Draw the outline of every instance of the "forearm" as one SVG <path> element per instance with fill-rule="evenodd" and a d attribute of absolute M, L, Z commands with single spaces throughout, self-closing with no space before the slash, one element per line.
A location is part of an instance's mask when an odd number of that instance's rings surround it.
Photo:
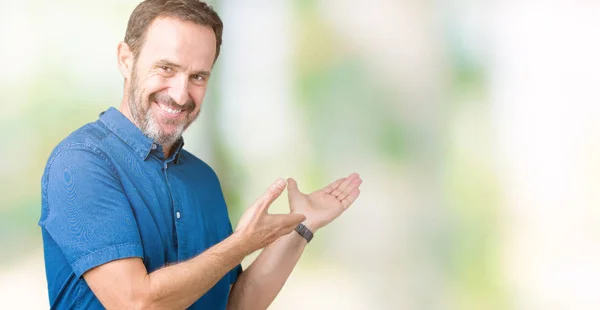
<path fill-rule="evenodd" d="M 112 309 L 184 309 L 190 306 L 210 289 L 229 271 L 239 264 L 245 256 L 272 243 L 282 236 L 292 232 L 297 225 L 307 218 L 302 214 L 268 214 L 267 209 L 285 188 L 285 182 L 280 179 L 271 185 L 265 194 L 255 201 L 253 205 L 246 210 L 238 222 L 238 226 L 233 234 L 196 257 L 187 261 L 168 266 L 148 274 L 145 266 L 139 256 L 114 260 L 91 269 L 83 274 L 84 279 L 105 308 Z"/>
<path fill-rule="evenodd" d="M 247 253 L 241 246 L 244 242 L 235 234 L 190 260 L 166 267 L 158 270 L 147 275 L 145 279 L 146 287 L 149 293 L 147 296 L 149 308 L 160 309 L 184 309 L 188 307 L 196 301 L 218 282 L 225 274 L 239 264 Z"/>
<path fill-rule="evenodd" d="M 270 305 L 282 288 L 298 261 L 307 243 L 308 242 L 293 230 L 291 233 L 281 237 L 263 250 L 263 251 L 257 258 L 240 276 L 233 287 L 231 292 L 227 309 L 229 310 L 246 309 L 265 309 Z"/>

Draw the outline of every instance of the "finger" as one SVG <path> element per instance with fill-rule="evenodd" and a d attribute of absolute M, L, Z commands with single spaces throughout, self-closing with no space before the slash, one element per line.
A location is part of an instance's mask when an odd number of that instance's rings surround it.
<path fill-rule="evenodd" d="M 280 228 L 278 231 L 278 234 L 281 236 L 287 235 L 294 231 L 295 229 L 298 225 L 294 225 Z"/>
<path fill-rule="evenodd" d="M 331 194 L 337 197 L 338 196 L 342 193 L 345 188 L 350 184 L 351 181 L 360 176 L 356 173 L 352 173 L 346 178 L 345 179 L 338 187 L 333 190 Z"/>
<path fill-rule="evenodd" d="M 344 210 L 348 208 L 358 197 L 360 194 L 360 190 L 358 189 L 353 189 L 355 190 L 351 191 L 349 195 L 341 201 Z"/>
<path fill-rule="evenodd" d="M 265 193 L 259 198 L 257 202 L 259 206 L 259 211 L 265 211 L 269 208 L 273 201 L 277 199 L 281 194 L 286 187 L 286 183 L 283 179 L 279 178 L 273 183 L 269 187 Z"/>
<path fill-rule="evenodd" d="M 296 181 L 292 178 L 288 178 L 287 180 L 288 188 L 288 192 L 299 192 L 299 189 Z"/>
<path fill-rule="evenodd" d="M 331 193 L 333 196 L 338 197 L 343 191 L 352 181 L 353 180 L 359 176 L 357 173 L 352 173 L 351 175 L 347 177 L 345 181 L 340 184 L 340 186 Z"/>
<path fill-rule="evenodd" d="M 297 223 L 295 222 L 290 225 L 282 227 L 281 230 L 284 234 L 286 234 L 295 230 L 298 225 L 303 222 L 303 221 L 299 223 Z"/>
<path fill-rule="evenodd" d="M 306 217 L 302 214 L 275 214 L 277 215 L 273 215 L 277 220 L 279 222 L 279 226 L 283 228 L 288 227 L 294 227 L 306 220 Z"/>
<path fill-rule="evenodd" d="M 339 185 L 347 178 L 340 178 L 327 186 L 323 188 L 323 191 L 328 194 L 329 194 L 337 188 L 339 187 Z"/>
<path fill-rule="evenodd" d="M 362 182 L 362 179 L 359 177 L 351 181 L 349 185 L 343 190 L 341 194 L 337 196 L 338 200 L 342 201 L 344 199 L 350 194 L 353 190 L 358 189 Z"/>

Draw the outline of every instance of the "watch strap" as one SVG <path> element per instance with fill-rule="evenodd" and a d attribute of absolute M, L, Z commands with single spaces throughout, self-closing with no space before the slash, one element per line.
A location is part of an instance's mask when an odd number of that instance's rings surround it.
<path fill-rule="evenodd" d="M 314 235 L 313 234 L 306 226 L 301 223 L 295 228 L 295 231 L 308 241 L 307 242 L 307 243 L 311 241 Z"/>

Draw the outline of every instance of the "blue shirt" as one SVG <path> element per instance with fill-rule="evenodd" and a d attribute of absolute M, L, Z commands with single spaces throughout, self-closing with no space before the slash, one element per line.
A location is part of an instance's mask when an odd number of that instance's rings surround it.
<path fill-rule="evenodd" d="M 192 258 L 229 236 L 232 230 L 220 184 L 214 171 L 204 162 L 183 149 L 183 140 L 168 159 L 163 158 L 162 146 L 156 144 L 118 110 L 111 108 L 101 114 L 98 121 L 86 125 L 72 133 L 55 148 L 49 158 L 42 179 L 42 207 L 40 222 L 42 233 L 50 305 L 52 309 L 104 309 L 82 277 L 89 269 L 117 259 L 141 257 L 149 273 L 163 266 Z M 188 309 L 225 309 L 230 287 L 236 280 L 242 268 L 238 265 Z"/>

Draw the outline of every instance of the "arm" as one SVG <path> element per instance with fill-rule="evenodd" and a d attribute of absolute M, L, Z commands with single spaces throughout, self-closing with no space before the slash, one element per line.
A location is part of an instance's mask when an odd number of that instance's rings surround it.
<path fill-rule="evenodd" d="M 252 264 L 241 274 L 232 289 L 227 309 L 229 310 L 240 309 L 265 309 L 270 305 L 282 288 L 299 259 L 307 243 L 306 240 L 294 231 L 280 238 L 265 248 Z"/>
<path fill-rule="evenodd" d="M 298 214 L 280 215 L 271 215 L 267 213 L 267 209 L 270 205 L 281 193 L 286 186 L 282 179 L 269 188 L 266 194 L 244 213 L 236 230 L 230 237 L 190 260 L 163 268 L 148 274 L 140 258 L 129 258 L 117 260 L 95 267 L 82 275 L 94 293 L 105 307 L 109 309 L 183 309 L 188 307 L 209 290 L 214 284 L 239 263 L 248 254 L 267 245 L 283 235 L 290 233 L 298 223 L 304 220 L 304 216 Z"/>
<path fill-rule="evenodd" d="M 239 277 L 232 289 L 228 304 L 228 310 L 247 309 L 265 309 L 270 305 L 282 288 L 298 261 L 307 243 L 305 239 L 294 231 L 271 243 Z M 336 218 L 355 201 L 359 194 L 358 188 L 362 181 L 357 174 L 353 174 L 348 177 L 336 181 L 324 188 L 307 195 L 300 192 L 294 179 L 288 179 L 288 196 L 292 213 L 304 214 L 307 218 L 304 224 L 314 233 L 320 228 L 328 224 Z"/>
<path fill-rule="evenodd" d="M 108 309 L 184 309 L 188 307 L 209 290 L 220 279 L 230 270 L 240 263 L 247 252 L 242 246 L 242 238 L 233 235 L 199 255 L 187 261 L 163 268 L 149 274 L 140 258 L 128 258 L 113 261 L 91 269 L 82 276 L 103 305 Z"/>

